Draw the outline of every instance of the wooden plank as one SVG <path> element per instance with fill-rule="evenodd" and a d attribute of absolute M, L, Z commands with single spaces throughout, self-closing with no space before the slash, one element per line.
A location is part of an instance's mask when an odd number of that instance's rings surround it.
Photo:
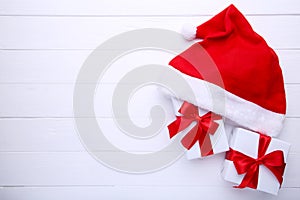
<path fill-rule="evenodd" d="M 73 117 L 73 98 L 74 84 L 68 84 L 2 84 L 0 87 L 0 91 L 1 95 L 0 102 L 1 107 L 0 112 L 0 117 Z M 155 84 L 138 90 L 131 99 L 128 105 L 130 116 L 135 117 L 148 117 L 152 106 L 157 105 L 167 106 L 170 104 L 157 92 Z M 95 104 L 95 113 L 97 117 L 112 117 L 112 98 L 116 85 L 117 84 L 100 84 L 95 91 L 95 96 L 94 100 Z M 300 108 L 298 105 L 298 101 L 300 98 L 300 84 L 285 84 L 288 105 L 287 110 L 287 117 L 300 117 Z M 82 87 L 89 88 L 93 86 L 90 84 L 81 84 Z M 83 116 L 79 117 L 91 117 L 90 113 Z"/>
<path fill-rule="evenodd" d="M 298 63 L 300 63 L 300 61 L 297 60 L 300 59 L 300 54 L 298 54 L 298 51 L 277 51 L 280 61 L 280 63 L 283 73 L 285 83 L 299 83 L 300 79 L 299 75 L 298 77 L 299 71 Z"/>
<path fill-rule="evenodd" d="M 31 83 L 74 83 L 83 63 L 91 52 L 91 50 L 63 50 L 59 51 L 47 50 L 43 51 L 39 50 L 33 51 L 20 50 L 14 51 L 4 51 L 0 51 L 0 56 L 1 64 L 0 83 L 25 83 L 23 84 Z M 111 70 L 104 80 L 101 81 L 104 83 L 111 83 L 118 82 L 126 73 L 131 68 L 135 66 L 140 66 L 144 64 L 156 64 L 167 65 L 168 63 L 174 55 L 170 53 L 158 51 L 159 52 L 145 50 L 140 52 L 134 52 L 132 56 L 127 56 L 127 59 L 119 60 L 119 64 L 114 63 L 110 66 Z M 285 83 L 300 83 L 300 77 L 297 75 L 300 73 L 300 69 L 297 63 L 300 63 L 300 50 L 277 50 L 285 81 Z"/>
<path fill-rule="evenodd" d="M 183 157 L 164 169 L 151 173 L 135 174 L 125 173 L 121 173 L 105 166 L 94 159 L 87 153 L 83 152 L 75 152 L 67 153 L 63 152 L 55 153 L 0 153 L 0 186 L 52 186 L 77 185 L 112 185 L 157 186 L 170 185 L 174 186 L 178 185 L 185 186 L 215 186 L 224 187 L 225 183 L 220 174 L 224 160 L 224 154 L 218 154 L 212 157 L 202 160 L 199 159 L 191 161 Z M 283 187 L 300 187 L 299 178 L 299 155 L 289 154 L 288 159 Z M 106 153 L 111 154 L 114 152 L 107 152 Z"/>
<path fill-rule="evenodd" d="M 93 49 L 111 37 L 127 31 L 144 28 L 161 28 L 176 31 L 180 31 L 182 24 L 187 23 L 191 23 L 197 25 L 202 23 L 211 18 L 207 16 L 191 17 L 124 17 L 120 18 L 110 17 L 24 17 L 2 16 L 0 19 L 0 23 L 2 30 L 0 33 L 0 49 Z M 270 46 L 276 49 L 281 49 L 300 48 L 300 41 L 298 34 L 300 31 L 300 16 L 296 15 L 290 16 L 251 16 L 247 17 L 255 30 L 266 39 Z"/>
<path fill-rule="evenodd" d="M 70 118 L 62 119 L 15 119 L 0 119 L 0 152 L 4 153 L 5 152 L 80 152 L 85 151 L 83 144 L 82 144 L 75 126 L 74 119 Z M 109 140 L 112 144 L 119 148 L 129 152 L 154 152 L 159 150 L 168 145 L 171 141 L 168 137 L 167 123 L 165 123 L 164 128 L 154 137 L 146 139 L 138 139 L 130 137 L 120 130 L 113 119 L 96 119 L 101 122 L 100 127 L 103 133 Z M 300 118 L 287 118 L 283 129 L 279 137 L 281 139 L 292 144 L 291 146 L 290 153 L 295 154 L 300 154 L 300 147 L 297 143 L 300 139 L 298 132 L 300 129 Z M 149 123 L 149 119 L 144 119 L 144 121 Z M 137 123 L 137 126 L 141 126 L 141 123 Z M 138 122 L 142 122 L 140 118 Z"/>
<path fill-rule="evenodd" d="M 262 199 L 282 199 L 297 200 L 300 192 L 300 188 L 281 188 L 277 197 L 260 192 L 255 191 L 234 189 L 229 186 L 220 187 L 210 186 L 200 187 L 202 186 L 191 186 L 187 187 L 179 186 L 105 186 L 82 186 L 78 187 L 74 186 L 68 186 L 66 187 L 12 187 L 0 189 L 0 196 L 3 199 L 34 200 L 32 199 L 54 200 L 52 199 L 60 200 L 67 199 L 78 200 L 87 199 L 91 200 L 108 199 L 146 200 L 161 199 L 182 199 L 197 200 L 201 197 L 209 197 L 210 200 L 219 200 L 221 195 L 223 199 L 241 199 L 245 200 Z"/>
<path fill-rule="evenodd" d="M 31 0 L 21 1 L 23 0 L 1 0 L 0 14 L 3 15 L 118 15 L 186 15 L 215 14 L 225 8 L 231 3 L 233 3 L 242 11 L 247 14 L 295 14 L 300 13 L 298 2 L 295 0 L 279 1 L 281 0 L 264 0 L 266 1 L 252 0 L 251 2 L 234 0 L 214 1 L 211 2 L 207 1 L 198 1 L 188 0 L 184 1 L 176 0 L 172 0 L 158 1 L 160 0 L 143 1 L 133 0 L 129 3 L 125 1 L 109 0 L 103 0 L 99 1 L 95 0 L 87 0 L 83 1 L 78 0 L 74 1 L 68 0 L 46 0 L 42 2 Z"/>
<path fill-rule="evenodd" d="M 79 152 L 85 151 L 84 145 L 81 141 L 79 134 L 76 129 L 74 119 L 21 119 L 7 119 L 5 120 L 0 120 L 1 127 L 0 136 L 3 138 L 0 142 L 0 152 Z M 118 148 L 130 152 L 155 152 L 160 150 L 170 144 L 171 140 L 169 139 L 169 135 L 167 131 L 167 124 L 164 126 L 162 131 L 154 137 L 146 139 L 139 139 L 131 137 L 122 132 L 115 123 L 113 119 L 96 119 L 99 121 L 102 132 L 111 143 Z M 149 119 L 142 120 L 149 123 Z M 18 124 L 18 126 L 14 126 L 14 124 Z M 139 123 L 138 126 L 142 125 Z M 141 122 L 140 118 L 139 122 Z"/>
<path fill-rule="evenodd" d="M 285 85 L 286 94 L 287 104 L 287 114 L 285 114 L 289 117 L 298 117 L 298 116 L 300 113 L 300 109 L 298 101 L 300 98 L 300 89 L 296 87 L 298 86 L 296 85 Z"/>
<path fill-rule="evenodd" d="M 10 186 L 11 185 L 17 186 L 26 185 L 57 185 L 61 186 L 66 185 L 196 185 L 219 185 L 224 183 L 218 172 L 220 171 L 223 160 L 220 155 L 213 157 L 205 162 L 205 165 L 198 161 L 187 161 L 185 157 L 179 160 L 167 168 L 154 173 L 150 173 L 135 175 L 127 173 L 121 173 L 113 170 L 103 165 L 95 160 L 87 153 L 81 152 L 77 153 L 65 153 L 61 152 L 59 153 L 0 153 L 1 166 L 0 167 L 0 185 Z"/>

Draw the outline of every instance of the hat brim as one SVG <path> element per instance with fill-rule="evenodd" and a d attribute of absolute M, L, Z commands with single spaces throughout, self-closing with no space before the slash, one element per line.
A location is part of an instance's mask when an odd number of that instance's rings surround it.
<path fill-rule="evenodd" d="M 285 115 L 268 110 L 252 102 L 246 100 L 227 91 L 223 88 L 213 84 L 204 80 L 198 79 L 188 75 L 182 73 L 176 69 L 172 68 L 177 73 L 186 81 L 190 87 L 192 94 L 188 94 L 186 90 L 178 90 L 176 94 L 167 93 L 169 95 L 182 100 L 193 104 L 201 108 L 206 110 L 211 111 L 224 117 L 236 123 L 236 125 L 253 131 L 262 133 L 271 136 L 278 136 L 283 126 Z"/>

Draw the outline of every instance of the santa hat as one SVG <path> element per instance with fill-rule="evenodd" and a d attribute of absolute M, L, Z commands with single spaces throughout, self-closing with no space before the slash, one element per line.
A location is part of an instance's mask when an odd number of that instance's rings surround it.
<path fill-rule="evenodd" d="M 286 103 L 284 85 L 282 73 L 276 53 L 269 47 L 264 39 L 254 31 L 244 16 L 239 12 L 235 6 L 231 5 L 206 22 L 199 26 L 194 28 L 184 28 L 185 36 L 188 39 L 198 38 L 203 40 L 193 45 L 170 61 L 169 65 L 175 68 L 175 71 L 181 74 L 190 85 L 196 98 L 191 98 L 184 92 L 177 94 L 178 98 L 189 102 L 199 107 L 213 112 L 233 121 L 237 125 L 245 128 L 272 136 L 278 135 L 282 127 L 286 111 Z"/>

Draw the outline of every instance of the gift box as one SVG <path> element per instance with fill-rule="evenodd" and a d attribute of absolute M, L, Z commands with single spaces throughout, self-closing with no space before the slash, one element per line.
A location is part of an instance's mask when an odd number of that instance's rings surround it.
<path fill-rule="evenodd" d="M 200 158 L 219 153 L 229 151 L 229 146 L 227 138 L 225 131 L 224 124 L 222 117 L 213 113 L 199 108 L 185 101 L 179 100 L 172 97 L 172 102 L 175 112 L 176 118 L 168 127 L 171 138 L 179 133 L 183 132 L 183 137 L 181 141 L 182 145 L 187 149 L 186 155 L 189 160 L 193 159 Z"/>
<path fill-rule="evenodd" d="M 238 184 L 235 188 L 250 188 L 276 195 L 277 194 L 282 183 L 288 153 L 290 144 L 275 138 L 240 128 L 236 128 L 233 132 L 232 137 L 230 140 L 230 149 L 226 154 L 226 158 L 224 163 L 224 167 L 222 171 L 222 175 L 225 180 Z"/>

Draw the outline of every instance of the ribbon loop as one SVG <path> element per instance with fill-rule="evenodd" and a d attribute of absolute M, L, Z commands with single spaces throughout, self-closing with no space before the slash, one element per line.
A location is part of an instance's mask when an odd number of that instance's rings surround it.
<path fill-rule="evenodd" d="M 213 151 L 210 139 L 209 134 L 214 134 L 218 128 L 219 124 L 214 120 L 220 120 L 222 117 L 211 112 L 209 112 L 202 116 L 199 116 L 198 108 L 192 104 L 185 101 L 182 105 L 178 112 L 182 114 L 181 116 L 176 116 L 176 120 L 172 122 L 172 123 L 168 125 L 169 133 L 171 138 L 180 132 L 187 128 L 194 122 L 196 122 L 196 124 L 183 138 L 181 142 L 186 149 L 190 149 L 198 140 L 200 146 L 201 156 L 205 156 L 213 154 Z"/>

